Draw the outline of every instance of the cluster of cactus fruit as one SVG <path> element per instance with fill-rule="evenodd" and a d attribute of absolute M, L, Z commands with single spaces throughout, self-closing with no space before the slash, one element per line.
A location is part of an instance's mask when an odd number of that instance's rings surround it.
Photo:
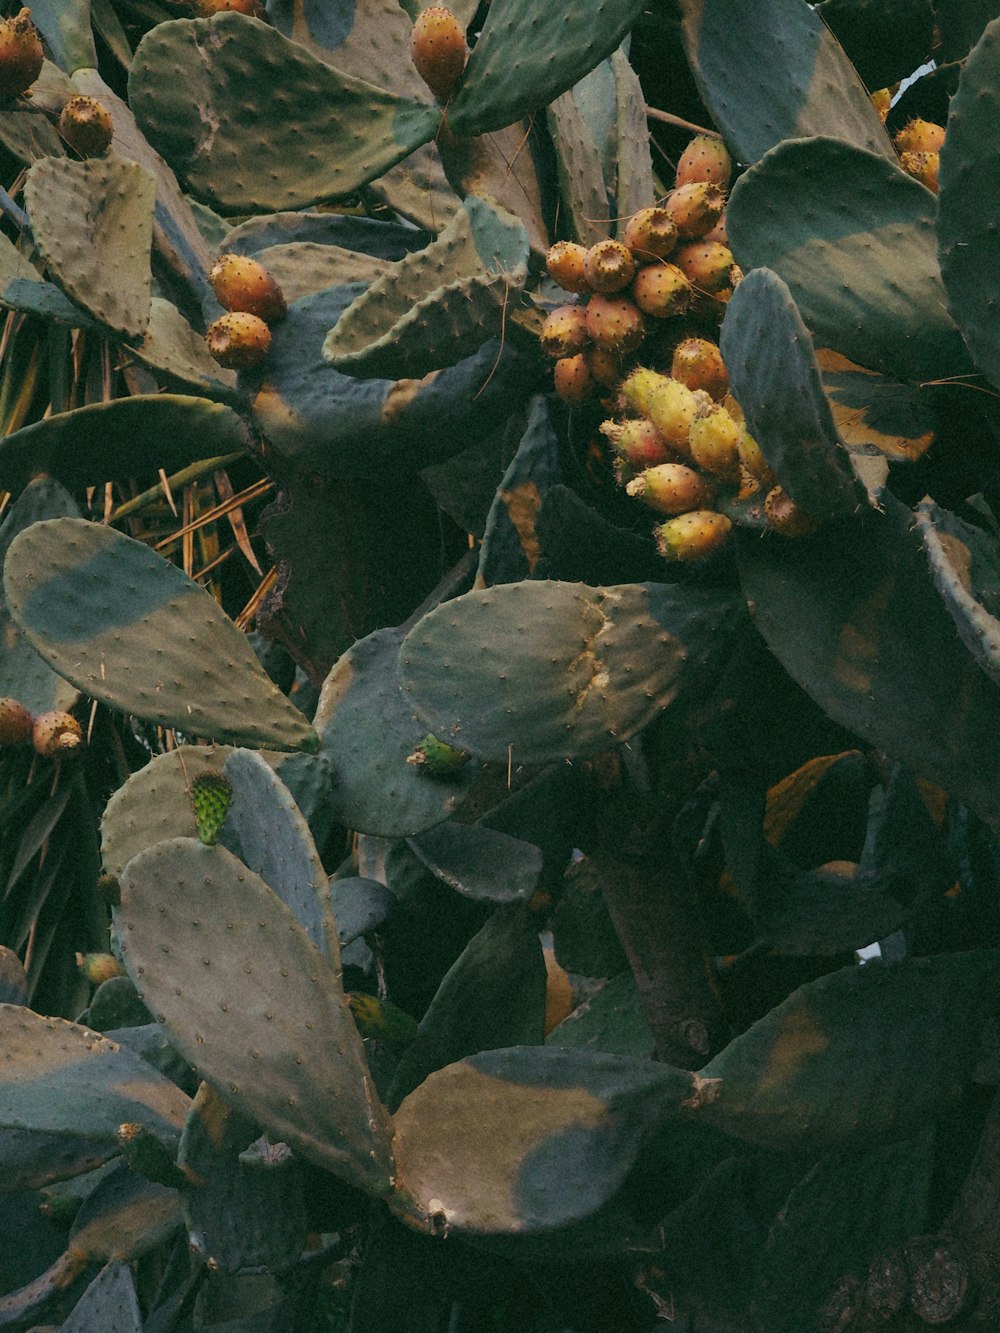
<path fill-rule="evenodd" d="M 997 465 L 1000 24 L 977 5 L 786 0 L 455 1 L 454 10 L 391 0 L 38 0 L 0 20 L 0 1231 L 0 1327 L 155 1333 L 463 1333 L 650 1333 L 665 1323 L 697 1333 L 860 1333 L 995 1327 L 1000 1309 L 1000 897 L 1000 470 Z"/>

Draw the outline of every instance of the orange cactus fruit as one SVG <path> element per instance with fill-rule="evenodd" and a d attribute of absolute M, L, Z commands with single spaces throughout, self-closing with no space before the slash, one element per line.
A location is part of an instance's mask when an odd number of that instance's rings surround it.
<path fill-rule="evenodd" d="M 588 303 L 586 309 L 587 329 L 591 339 L 600 349 L 622 356 L 637 349 L 645 337 L 645 323 L 637 305 L 627 297 L 595 294 Z"/>
<path fill-rule="evenodd" d="M 287 311 L 284 295 L 274 277 L 254 258 L 228 252 L 216 260 L 209 272 L 209 282 L 218 301 L 226 310 L 251 314 L 269 324 L 282 319 Z"/>
<path fill-rule="evenodd" d="M 632 290 L 635 302 L 641 311 L 655 318 L 670 318 L 684 313 L 690 306 L 692 295 L 691 284 L 681 269 L 674 263 L 660 262 L 641 268 L 635 277 Z"/>
<path fill-rule="evenodd" d="M 703 476 L 693 469 L 681 463 L 665 462 L 645 469 L 627 483 L 625 491 L 659 513 L 675 515 L 706 508 L 714 498 L 714 488 Z"/>
<path fill-rule="evenodd" d="M 587 315 L 585 306 L 568 304 L 556 308 L 548 314 L 543 322 L 539 335 L 542 351 L 556 359 L 573 355 L 584 350 L 591 341 L 587 326 Z"/>
<path fill-rule="evenodd" d="M 688 143 L 677 163 L 675 185 L 679 187 L 701 182 L 714 184 L 724 190 L 728 188 L 732 174 L 732 160 L 722 140 L 716 136 L 698 135 Z"/>
<path fill-rule="evenodd" d="M 558 359 L 555 364 L 553 374 L 555 390 L 559 397 L 570 406 L 579 406 L 591 398 L 595 391 L 595 383 L 588 367 L 586 354 L 578 352 L 575 356 Z"/>
<path fill-rule="evenodd" d="M 558 241 L 550 248 L 546 257 L 546 266 L 549 276 L 565 291 L 575 293 L 588 292 L 590 289 L 585 270 L 585 263 L 587 248 L 577 243 L 568 241 Z"/>
<path fill-rule="evenodd" d="M 656 528 L 654 534 L 659 552 L 666 559 L 691 562 L 707 558 L 725 545 L 732 527 L 731 521 L 724 515 L 715 511 L 702 509 L 693 511 L 671 518 Z"/>
<path fill-rule="evenodd" d="M 42 44 L 37 30 L 31 20 L 30 8 L 24 7 L 15 16 L 0 21 L 0 98 L 14 98 L 26 92 L 41 73 L 44 57 Z"/>
<path fill-rule="evenodd" d="M 668 257 L 676 244 L 678 235 L 676 225 L 667 210 L 661 207 L 650 207 L 641 210 L 628 219 L 622 240 L 632 254 L 637 264 L 645 264 Z"/>
<path fill-rule="evenodd" d="M 728 373 L 720 349 L 715 343 L 701 337 L 690 337 L 678 343 L 673 352 L 670 373 L 671 378 L 678 380 L 692 390 L 699 389 L 704 390 L 714 399 L 721 401 L 728 391 Z"/>
<path fill-rule="evenodd" d="M 80 157 L 87 158 L 99 156 L 106 152 L 111 145 L 114 133 L 112 119 L 107 107 L 97 99 L 83 95 L 70 98 L 64 106 L 58 121 L 58 131 L 62 138 Z"/>
<path fill-rule="evenodd" d="M 623 290 L 632 280 L 635 269 L 635 261 L 629 248 L 621 242 L 607 239 L 596 243 L 587 251 L 584 263 L 587 280 L 591 290 L 597 293 L 610 294 Z"/>
<path fill-rule="evenodd" d="M 713 182 L 699 181 L 678 187 L 666 200 L 664 206 L 674 221 L 681 239 L 699 239 L 715 226 L 722 214 L 725 204 L 725 194 L 722 188 Z"/>
<path fill-rule="evenodd" d="M 898 153 L 917 152 L 938 153 L 944 142 L 946 133 L 945 128 L 933 122 L 920 119 L 912 119 L 896 135 L 893 141 Z"/>
<path fill-rule="evenodd" d="M 413 23 L 410 42 L 411 57 L 417 72 L 440 102 L 445 102 L 454 90 L 463 73 L 468 56 L 465 32 L 455 14 L 444 6 L 431 6 L 421 11 Z"/>
<path fill-rule="evenodd" d="M 271 334 L 267 324 L 257 316 L 247 312 L 233 311 L 222 316 L 210 325 L 205 336 L 209 351 L 219 364 L 229 369 L 248 370 L 257 366 L 266 358 L 271 342 Z"/>

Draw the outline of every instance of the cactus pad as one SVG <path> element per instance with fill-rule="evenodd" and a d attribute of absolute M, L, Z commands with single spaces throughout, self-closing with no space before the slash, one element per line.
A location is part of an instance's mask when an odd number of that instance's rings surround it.
<path fill-rule="evenodd" d="M 191 794 L 199 840 L 206 846 L 212 846 L 217 843 L 232 800 L 232 784 L 224 774 L 208 772 L 196 778 L 192 784 Z"/>

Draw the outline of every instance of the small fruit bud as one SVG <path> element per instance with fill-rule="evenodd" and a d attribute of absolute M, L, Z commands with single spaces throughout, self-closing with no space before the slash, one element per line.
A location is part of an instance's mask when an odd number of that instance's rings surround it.
<path fill-rule="evenodd" d="M 627 483 L 626 490 L 629 495 L 640 500 L 649 507 L 663 514 L 676 515 L 704 508 L 711 502 L 714 494 L 713 487 L 697 472 L 683 464 L 667 462 L 648 468 Z"/>
<path fill-rule="evenodd" d="M 546 266 L 549 276 L 564 290 L 575 293 L 589 292 L 589 286 L 585 271 L 586 247 L 576 243 L 567 241 L 560 241 L 553 245 L 547 253 Z"/>
<path fill-rule="evenodd" d="M 30 17 L 30 9 L 25 7 L 16 16 L 0 21 L 0 99 L 14 98 L 25 92 L 41 73 L 44 57 L 44 53 L 39 35 Z"/>
<path fill-rule="evenodd" d="M 739 473 L 739 452 L 740 426 L 723 406 L 714 403 L 710 411 L 698 414 L 691 424 L 688 441 L 691 456 L 699 467 L 727 481 L 737 482 Z"/>
<path fill-rule="evenodd" d="M 407 763 L 416 766 L 421 774 L 439 781 L 453 781 L 460 775 L 471 757 L 468 752 L 441 741 L 430 732 L 406 759 Z"/>
<path fill-rule="evenodd" d="M 670 519 L 656 528 L 654 533 L 659 551 L 664 558 L 682 561 L 696 561 L 707 557 L 722 547 L 728 538 L 732 525 L 730 520 L 722 514 L 711 510 L 697 510 Z"/>
<path fill-rule="evenodd" d="M 674 261 L 693 286 L 701 291 L 715 294 L 731 284 L 731 272 L 734 262 L 732 252 L 725 246 L 718 243 L 701 240 L 684 243 L 675 252 Z"/>
<path fill-rule="evenodd" d="M 592 340 L 598 347 L 618 355 L 624 355 L 639 348 L 645 335 L 645 327 L 642 315 L 634 302 L 623 296 L 593 295 L 587 305 L 586 310 L 587 330 Z"/>
<path fill-rule="evenodd" d="M 582 305 L 567 304 L 559 307 L 549 313 L 543 323 L 539 334 L 541 347 L 546 354 L 556 359 L 573 355 L 584 350 L 590 342 L 587 324 L 586 308 Z"/>
<path fill-rule="evenodd" d="M 421 11 L 414 22 L 410 42 L 411 58 L 418 73 L 439 101 L 445 102 L 456 86 L 464 70 L 468 55 L 465 33 L 456 16 L 444 6 L 432 6 Z"/>
<path fill-rule="evenodd" d="M 44 758 L 52 758 L 72 755 L 81 747 L 83 740 L 82 728 L 74 716 L 63 711 L 54 710 L 38 715 L 34 720 L 32 732 L 32 742 L 37 753 Z"/>
<path fill-rule="evenodd" d="M 211 354 L 223 367 L 240 370 L 247 370 L 259 365 L 266 357 L 271 341 L 270 331 L 266 323 L 257 316 L 244 312 L 230 312 L 213 322 L 206 332 L 206 343 Z"/>
<path fill-rule="evenodd" d="M 651 422 L 643 418 L 632 418 L 622 422 L 606 421 L 601 424 L 600 431 L 610 442 L 618 459 L 624 466 L 621 471 L 638 472 L 657 465 L 674 461 L 674 455 L 661 434 Z"/>
<path fill-rule="evenodd" d="M 574 356 L 560 359 L 555 364 L 553 374 L 554 386 L 557 393 L 569 406 L 579 406 L 591 398 L 595 390 L 595 383 L 589 369 L 586 354 L 579 353 Z"/>
<path fill-rule="evenodd" d="M 596 243 L 586 252 L 585 271 L 589 286 L 595 292 L 609 294 L 622 290 L 631 282 L 635 269 L 635 262 L 630 250 L 623 243 L 608 238 Z"/>
<path fill-rule="evenodd" d="M 670 318 L 684 313 L 689 307 L 692 295 L 691 285 L 681 269 L 672 263 L 659 262 L 640 269 L 633 284 L 633 294 L 636 304 L 641 311 L 656 318 Z"/>
<path fill-rule="evenodd" d="M 888 87 L 884 87 L 875 91 L 870 94 L 872 102 L 882 121 L 886 120 L 889 111 L 891 107 L 892 94 Z"/>
<path fill-rule="evenodd" d="M 701 404 L 696 394 L 685 385 L 673 379 L 665 379 L 664 383 L 653 391 L 649 397 L 647 413 L 649 418 L 664 437 L 668 444 L 685 455 L 689 455 L 688 439 L 691 427 Z"/>
<path fill-rule="evenodd" d="M 639 211 L 628 220 L 623 237 L 624 243 L 631 252 L 637 263 L 650 263 L 668 256 L 676 244 L 678 235 L 676 226 L 668 211 L 661 207 L 650 207 Z"/>
<path fill-rule="evenodd" d="M 66 143 L 82 158 L 94 157 L 105 153 L 112 143 L 113 135 L 113 125 L 110 113 L 103 103 L 92 97 L 81 95 L 70 98 L 63 107 L 58 124 L 58 131 Z"/>
<path fill-rule="evenodd" d="M 805 536 L 817 530 L 819 524 L 778 485 L 767 494 L 764 505 L 765 516 L 769 525 L 773 530 L 786 537 L 793 538 Z"/>
<path fill-rule="evenodd" d="M 939 152 L 944 142 L 946 133 L 943 127 L 935 123 L 920 119 L 912 119 L 896 135 L 893 142 L 898 153 L 915 152 L 926 152 L 935 153 Z"/>
<path fill-rule="evenodd" d="M 715 225 L 722 213 L 725 202 L 724 191 L 717 184 L 701 181 L 679 187 L 666 200 L 664 206 L 674 221 L 681 239 L 699 239 Z"/>
<path fill-rule="evenodd" d="M 232 800 L 232 785 L 222 772 L 207 772 L 196 778 L 192 785 L 191 796 L 198 836 L 203 845 L 212 846 L 217 843 Z"/>
<path fill-rule="evenodd" d="M 722 400 L 728 391 L 728 374 L 719 346 L 706 339 L 694 337 L 683 340 L 677 345 L 673 354 L 670 373 L 671 377 L 683 383 L 692 390 L 700 389 L 710 394 L 714 400 Z"/>
<path fill-rule="evenodd" d="M 17 700 L 11 697 L 0 697 L 0 745 L 10 746 L 23 744 L 30 740 L 32 734 L 33 720 L 31 713 Z"/>
<path fill-rule="evenodd" d="M 90 983 L 97 986 L 112 978 L 124 975 L 125 969 L 119 960 L 113 954 L 100 952 L 90 952 L 86 953 L 76 952 L 75 957 L 76 967 Z"/>
<path fill-rule="evenodd" d="M 233 253 L 228 253 L 221 256 L 210 269 L 208 277 L 217 300 L 228 311 L 249 313 L 270 324 L 283 318 L 287 310 L 284 296 L 274 277 L 255 259 Z"/>
<path fill-rule="evenodd" d="M 732 172 L 732 161 L 722 140 L 716 136 L 698 135 L 688 143 L 678 162 L 675 181 L 677 187 L 702 182 L 711 183 L 720 187 L 724 190 L 728 188 Z"/>
<path fill-rule="evenodd" d="M 902 152 L 900 159 L 900 164 L 904 171 L 913 177 L 934 193 L 938 194 L 939 178 L 939 156 L 938 152 L 914 151 Z"/>

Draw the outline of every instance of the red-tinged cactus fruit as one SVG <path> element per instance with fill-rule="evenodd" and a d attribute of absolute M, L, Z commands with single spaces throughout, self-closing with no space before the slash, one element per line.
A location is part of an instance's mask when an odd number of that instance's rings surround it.
<path fill-rule="evenodd" d="M 587 363 L 587 357 L 583 352 L 570 357 L 563 358 L 555 362 L 553 374 L 555 391 L 565 403 L 571 406 L 578 406 L 589 400 L 597 389 Z"/>
<path fill-rule="evenodd" d="M 30 8 L 24 7 L 16 16 L 0 21 L 0 98 L 8 99 L 16 97 L 25 92 L 41 73 L 44 57 L 42 44 L 37 30 L 32 22 Z"/>
<path fill-rule="evenodd" d="M 250 257 L 227 252 L 218 258 L 210 269 L 208 277 L 216 298 L 227 311 L 249 313 L 269 324 L 276 322 L 285 316 L 287 308 L 284 296 L 278 283 L 262 264 Z"/>
<path fill-rule="evenodd" d="M 83 743 L 82 729 L 77 719 L 70 714 L 59 710 L 52 710 L 39 715 L 34 719 L 32 731 L 32 742 L 35 750 L 42 758 L 53 758 L 73 755 L 80 749 Z"/>
<path fill-rule="evenodd" d="M 632 254 L 637 264 L 646 264 L 665 258 L 670 254 L 677 242 L 678 236 L 676 225 L 667 210 L 661 207 L 650 207 L 639 211 L 628 220 L 622 241 Z"/>
<path fill-rule="evenodd" d="M 728 482 L 738 482 L 740 461 L 738 446 L 741 428 L 724 406 L 713 404 L 711 410 L 698 414 L 691 424 L 688 437 L 688 444 L 692 458 L 700 468 Z"/>
<path fill-rule="evenodd" d="M 647 468 L 627 483 L 626 493 L 658 512 L 669 515 L 677 515 L 708 507 L 714 497 L 714 487 L 696 471 L 681 463 L 666 462 Z"/>
<path fill-rule="evenodd" d="M 256 367 L 266 358 L 271 342 L 271 334 L 267 324 L 257 316 L 244 312 L 229 312 L 212 323 L 206 332 L 205 339 L 210 353 L 223 367 L 239 370 L 247 370 Z"/>
<path fill-rule="evenodd" d="M 266 19 L 266 10 L 262 0 L 194 0 L 195 11 L 201 17 L 210 17 L 216 13 L 233 12 L 263 20 Z"/>
<path fill-rule="evenodd" d="M 573 293 L 582 293 L 590 291 L 585 269 L 587 248 L 575 242 L 558 241 L 549 249 L 546 259 L 546 268 L 549 275 L 563 290 Z"/>
<path fill-rule="evenodd" d="M 582 305 L 567 304 L 559 307 L 549 313 L 543 322 L 539 335 L 541 347 L 546 354 L 556 359 L 573 355 L 584 350 L 591 341 L 587 326 L 586 308 Z"/>
<path fill-rule="evenodd" d="M 689 308 L 692 297 L 691 285 L 681 269 L 672 263 L 660 262 L 640 269 L 633 283 L 632 293 L 636 304 L 641 311 L 655 318 L 670 318 L 685 313 Z"/>
<path fill-rule="evenodd" d="M 724 190 L 728 189 L 732 173 L 732 160 L 721 138 L 708 135 L 698 135 L 689 142 L 678 161 L 674 186 L 679 187 L 701 182 L 715 184 Z"/>
<path fill-rule="evenodd" d="M 700 238 L 704 241 L 711 241 L 729 247 L 726 216 L 726 211 L 724 207 L 715 225 Z"/>
<path fill-rule="evenodd" d="M 0 745 L 9 746 L 24 744 L 31 739 L 33 723 L 32 714 L 17 700 L 11 697 L 0 697 Z"/>
<path fill-rule="evenodd" d="M 938 194 L 939 156 L 938 152 L 918 151 L 906 151 L 900 155 L 900 164 L 904 171 L 916 179 L 933 193 Z"/>
<path fill-rule="evenodd" d="M 617 389 L 625 373 L 625 365 L 623 357 L 617 353 L 597 346 L 592 346 L 586 350 L 588 367 L 594 380 L 603 387 Z"/>
<path fill-rule="evenodd" d="M 920 119 L 912 119 L 895 136 L 893 142 L 898 153 L 917 152 L 938 153 L 944 142 L 946 133 L 943 127 L 935 123 Z"/>
<path fill-rule="evenodd" d="M 112 953 L 90 952 L 86 953 L 76 952 L 75 959 L 77 968 L 91 984 L 97 986 L 112 978 L 124 975 L 125 970 L 122 964 Z"/>
<path fill-rule="evenodd" d="M 70 98 L 63 108 L 58 121 L 58 131 L 64 141 L 82 158 L 95 157 L 105 153 L 111 145 L 114 132 L 112 118 L 106 106 L 97 99 L 83 95 Z"/>
<path fill-rule="evenodd" d="M 626 376 L 619 388 L 619 404 L 622 409 L 633 412 L 643 417 L 647 416 L 650 397 L 654 391 L 669 382 L 668 377 L 648 367 L 637 367 Z"/>
<path fill-rule="evenodd" d="M 645 337 L 645 325 L 642 315 L 634 302 L 626 297 L 594 294 L 586 306 L 586 328 L 591 339 L 598 347 L 621 356 L 638 349 Z"/>
<path fill-rule="evenodd" d="M 731 273 L 734 263 L 732 252 L 725 246 L 716 242 L 700 240 L 685 243 L 677 248 L 672 260 L 685 275 L 692 286 L 704 292 L 715 294 L 732 285 Z"/>
<path fill-rule="evenodd" d="M 454 90 L 464 70 L 469 53 L 464 31 L 456 16 L 444 6 L 432 6 L 421 11 L 414 22 L 410 42 L 411 58 L 418 73 L 439 101 L 445 102 Z"/>
<path fill-rule="evenodd" d="M 762 486 L 773 487 L 776 482 L 776 477 L 766 461 L 758 443 L 743 423 L 737 446 L 741 465 L 752 478 Z"/>
<path fill-rule="evenodd" d="M 638 417 L 618 422 L 609 420 L 602 423 L 599 429 L 612 446 L 617 458 L 629 472 L 639 472 L 651 467 L 676 460 L 676 454 L 667 444 L 663 436 L 652 423 L 644 418 Z"/>
<path fill-rule="evenodd" d="M 681 382 L 692 390 L 700 389 L 708 393 L 713 399 L 721 401 L 728 392 L 729 376 L 720 349 L 715 343 L 703 338 L 690 337 L 677 344 L 674 350 L 671 364 L 670 377 Z"/>
<path fill-rule="evenodd" d="M 585 272 L 590 289 L 596 293 L 609 294 L 623 290 L 632 280 L 635 270 L 635 261 L 631 252 L 624 243 L 606 238 L 588 249 L 585 259 Z"/>
<path fill-rule="evenodd" d="M 688 386 L 669 378 L 650 394 L 646 414 L 663 436 L 668 445 L 686 456 L 690 456 L 688 440 L 691 427 L 702 405 L 702 400 Z"/>
<path fill-rule="evenodd" d="M 721 187 L 712 182 L 695 182 L 676 189 L 666 200 L 664 205 L 677 227 L 680 239 L 699 239 L 714 227 L 725 207 L 725 194 Z"/>
<path fill-rule="evenodd" d="M 670 519 L 653 530 L 659 552 L 665 558 L 684 562 L 701 560 L 713 554 L 726 544 L 732 526 L 731 521 L 724 515 L 714 510 L 695 510 Z"/>
<path fill-rule="evenodd" d="M 777 485 L 770 490 L 765 498 L 764 507 L 765 517 L 771 529 L 783 536 L 790 538 L 803 537 L 817 530 L 818 522 L 789 496 L 781 486 Z"/>

